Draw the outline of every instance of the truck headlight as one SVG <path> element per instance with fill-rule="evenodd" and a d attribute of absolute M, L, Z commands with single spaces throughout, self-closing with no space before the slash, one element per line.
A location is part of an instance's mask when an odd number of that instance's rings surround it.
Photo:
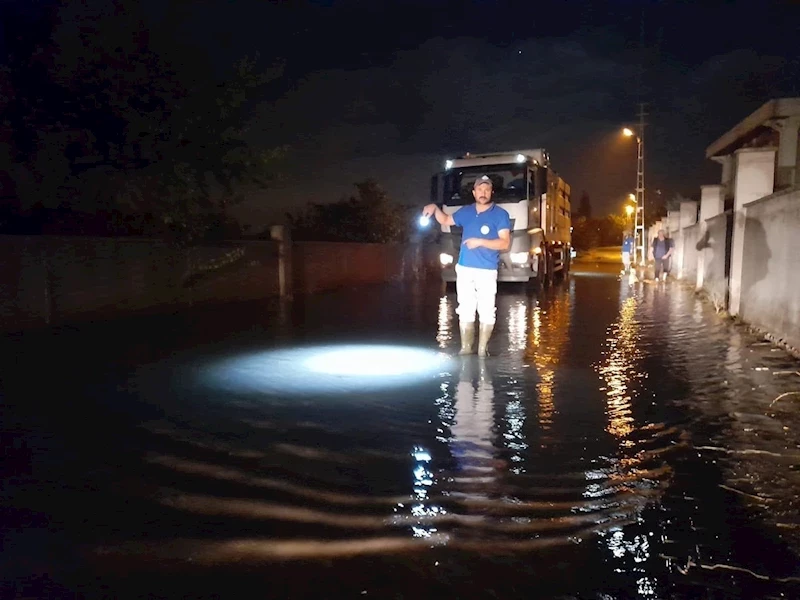
<path fill-rule="evenodd" d="M 454 259 L 452 255 L 445 253 L 441 253 L 439 257 L 440 261 L 440 263 L 444 266 L 452 264 Z"/>
<path fill-rule="evenodd" d="M 528 256 L 529 256 L 527 252 L 518 252 L 514 253 L 511 253 L 510 256 L 512 263 L 521 264 L 525 264 L 528 260 Z"/>

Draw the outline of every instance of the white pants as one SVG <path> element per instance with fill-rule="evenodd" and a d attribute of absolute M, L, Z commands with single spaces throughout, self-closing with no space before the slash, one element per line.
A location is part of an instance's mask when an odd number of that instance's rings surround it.
<path fill-rule="evenodd" d="M 483 269 L 468 267 L 457 264 L 455 268 L 456 272 L 456 287 L 458 304 L 457 313 L 462 323 L 474 323 L 477 311 L 481 324 L 494 324 L 496 319 L 496 309 L 495 302 L 497 290 L 497 282 L 498 274 L 497 270 Z"/>

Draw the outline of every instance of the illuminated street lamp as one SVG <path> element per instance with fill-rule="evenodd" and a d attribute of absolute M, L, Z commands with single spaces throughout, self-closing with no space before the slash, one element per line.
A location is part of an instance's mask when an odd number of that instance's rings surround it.
<path fill-rule="evenodd" d="M 629 194 L 629 198 L 635 203 L 634 232 L 634 247 L 632 263 L 644 266 L 646 260 L 645 241 L 646 237 L 644 219 L 644 159 L 643 155 L 644 143 L 643 135 L 644 129 L 644 112 L 640 114 L 641 120 L 638 132 L 628 127 L 623 128 L 622 132 L 625 137 L 635 137 L 637 142 L 637 176 L 635 194 Z"/>
<path fill-rule="evenodd" d="M 630 218 L 632 216 L 635 209 L 634 206 L 630 205 L 626 205 L 625 207 L 625 211 L 627 215 Z"/>

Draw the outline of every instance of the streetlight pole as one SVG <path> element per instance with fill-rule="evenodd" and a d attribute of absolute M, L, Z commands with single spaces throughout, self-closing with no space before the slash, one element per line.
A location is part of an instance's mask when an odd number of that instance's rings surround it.
<path fill-rule="evenodd" d="M 634 237 L 634 249 L 633 264 L 637 264 L 637 258 L 639 266 L 645 266 L 647 257 L 646 250 L 646 237 L 644 217 L 645 197 L 644 164 L 644 132 L 645 124 L 644 119 L 645 115 L 644 108 L 644 104 L 640 104 L 639 121 L 638 131 L 635 132 L 629 128 L 624 128 L 623 133 L 628 137 L 636 136 L 637 144 L 637 176 L 635 192 L 636 207 Z"/>

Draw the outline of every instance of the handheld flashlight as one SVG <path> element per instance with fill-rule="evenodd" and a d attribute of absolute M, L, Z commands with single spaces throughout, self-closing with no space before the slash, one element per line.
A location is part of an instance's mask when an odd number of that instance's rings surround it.
<path fill-rule="evenodd" d="M 419 219 L 419 226 L 425 228 L 423 227 L 427 227 L 430 224 L 431 218 L 428 216 L 421 216 Z"/>

